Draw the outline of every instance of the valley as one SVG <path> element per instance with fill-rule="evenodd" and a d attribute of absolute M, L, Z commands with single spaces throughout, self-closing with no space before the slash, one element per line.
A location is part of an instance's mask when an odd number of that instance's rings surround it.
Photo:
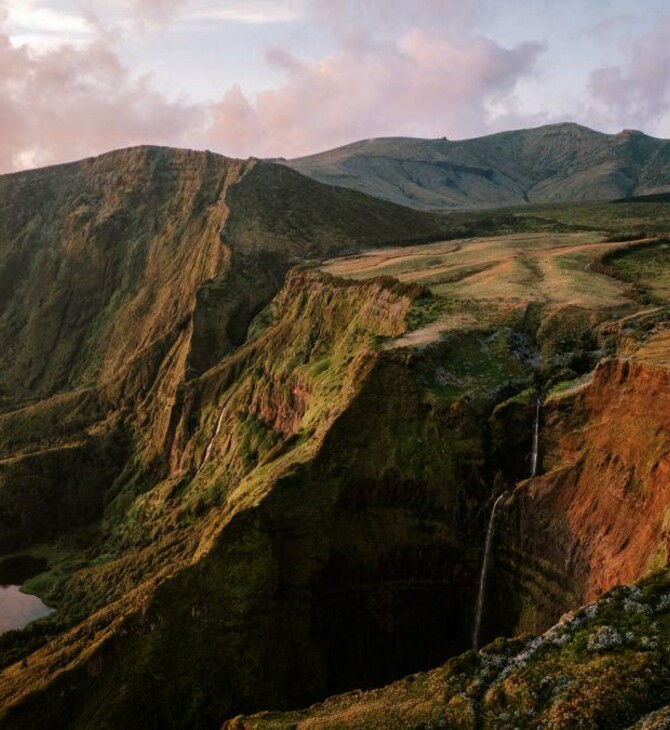
<path fill-rule="evenodd" d="M 382 726 L 515 727 L 521 716 L 567 728 L 581 722 L 607 728 L 605 707 L 616 707 L 621 728 L 663 709 L 670 686 L 666 619 L 670 616 L 667 511 L 670 507 L 670 373 L 670 223 L 665 200 L 543 205 L 450 215 L 407 208 L 309 179 L 280 164 L 160 148 L 135 148 L 70 165 L 0 177 L 0 277 L 4 299 L 0 325 L 0 561 L 26 553 L 49 563 L 24 585 L 56 610 L 27 628 L 0 635 L 0 726 L 95 728 L 377 727 Z M 478 639 L 482 652 L 471 650 L 488 526 L 497 503 Z"/>
<path fill-rule="evenodd" d="M 517 391 L 508 399 L 499 394 L 488 416 L 495 473 L 486 512 L 480 518 L 478 544 L 487 546 L 488 582 L 480 578 L 482 625 L 473 628 L 483 647 L 498 636 L 519 637 L 506 641 L 499 638 L 478 654 L 467 652 L 431 673 L 415 674 L 382 690 L 344 695 L 297 713 L 267 713 L 228 722 L 229 728 L 302 727 L 414 727 L 428 725 L 454 727 L 576 726 L 628 727 L 663 703 L 668 674 L 665 591 L 667 587 L 667 511 L 670 506 L 668 427 L 668 300 L 662 288 L 670 275 L 670 260 L 664 238 L 617 242 L 590 234 L 563 234 L 556 239 L 546 235 L 469 240 L 373 252 L 326 262 L 324 270 L 360 281 L 392 273 L 405 282 L 430 281 L 423 307 L 434 322 L 393 342 L 389 350 L 413 351 L 418 358 L 440 351 L 442 381 L 427 381 L 441 397 L 456 404 L 485 404 L 502 382 Z M 507 338 L 507 347 L 496 350 L 495 344 L 507 327 L 528 332 L 529 309 L 534 319 L 532 345 Z M 663 727 L 666 710 L 653 715 L 639 727 Z M 475 617 L 474 602 L 464 601 L 463 612 Z M 530 444 L 532 423 L 537 422 L 537 445 Z M 541 411 L 534 409 L 537 388 L 543 396 Z M 632 692 L 629 672 L 642 673 Z M 518 275 L 530 252 L 534 265 Z"/>

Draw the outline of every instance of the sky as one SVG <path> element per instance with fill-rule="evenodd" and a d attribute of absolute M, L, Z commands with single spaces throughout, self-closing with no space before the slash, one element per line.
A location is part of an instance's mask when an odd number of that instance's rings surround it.
<path fill-rule="evenodd" d="M 670 138 L 670 4 L 665 0 L 257 0 L 0 0 L 0 173 L 72 160 L 139 143 L 208 149 L 233 157 L 297 157 L 373 136 L 399 136 L 460 139 L 506 130 L 571 120 L 611 134 L 628 127 Z"/>

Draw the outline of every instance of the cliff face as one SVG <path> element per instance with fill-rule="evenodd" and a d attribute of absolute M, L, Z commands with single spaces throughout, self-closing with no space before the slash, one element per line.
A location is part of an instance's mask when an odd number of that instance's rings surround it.
<path fill-rule="evenodd" d="M 496 586 L 489 613 L 498 617 L 496 629 L 513 617 L 514 632 L 545 630 L 567 609 L 590 601 L 616 585 L 635 582 L 650 571 L 666 565 L 668 557 L 668 509 L 670 505 L 670 418 L 670 376 L 667 370 L 631 361 L 608 359 L 599 364 L 590 383 L 573 393 L 549 399 L 542 411 L 541 448 L 543 475 L 520 484 L 506 501 L 501 513 L 495 574 Z"/>
<path fill-rule="evenodd" d="M 467 646 L 471 616 L 462 603 L 473 604 L 480 551 L 468 547 L 479 542 L 481 502 L 490 491 L 485 418 L 479 411 L 440 400 L 423 384 L 421 356 L 378 351 L 379 340 L 403 334 L 409 308 L 422 290 L 392 282 L 346 283 L 319 273 L 294 273 L 252 330 L 257 336 L 210 371 L 182 386 L 174 411 L 167 478 L 121 509 L 129 493 L 121 491 L 107 513 L 120 515 L 114 534 L 127 547 L 117 560 L 81 572 L 66 588 L 70 604 L 102 609 L 31 656 L 29 667 L 9 666 L 0 679 L 5 721 L 16 728 L 66 720 L 74 728 L 100 722 L 138 728 L 150 717 L 179 727 L 196 717 L 207 727 L 242 709 L 292 705 L 352 686 L 370 686 L 433 664 Z"/>
<path fill-rule="evenodd" d="M 189 722 L 190 713 L 219 722 L 229 708 L 310 697 L 345 680 L 336 656 L 348 617 L 330 635 L 320 601 L 340 568 L 327 569 L 335 548 L 325 539 L 315 566 L 309 551 L 329 529 L 339 492 L 333 492 L 330 508 L 316 500 L 303 528 L 299 525 L 307 485 L 322 479 L 324 491 L 343 488 L 330 457 L 315 465 L 340 417 L 355 402 L 372 372 L 382 368 L 375 343 L 400 334 L 417 289 L 390 282 L 351 286 L 320 275 L 286 275 L 295 264 L 365 247 L 439 238 L 446 225 L 438 218 L 318 184 L 282 166 L 158 148 L 137 148 L 70 165 L 0 178 L 0 278 L 7 283 L 0 329 L 6 345 L 0 358 L 0 549 L 8 551 L 50 540 L 50 551 L 67 556 L 64 578 L 58 566 L 47 578 L 59 610 L 54 619 L 28 636 L 2 637 L 2 713 L 13 713 L 6 723 L 63 722 L 87 726 L 96 704 L 127 726 L 142 725 L 141 707 L 153 692 L 156 713 Z M 295 630 L 284 627 L 294 575 L 278 581 L 279 571 L 304 573 L 298 601 L 307 607 Z M 301 644 L 319 667 L 300 689 L 290 682 Z M 290 535 L 307 534 L 294 568 L 284 565 L 282 550 L 295 550 Z M 156 685 L 131 671 L 124 692 L 116 693 L 117 673 L 134 666 L 156 678 Z M 291 481 L 286 517 L 269 505 Z M 280 661 L 274 681 L 268 683 L 261 659 Z M 398 482 L 414 484 L 420 467 L 399 470 Z M 249 646 L 250 666 L 232 671 L 246 642 Z M 204 671 L 209 675 L 201 704 L 191 705 Z M 376 476 L 394 482 L 393 461 Z M 25 667 L 11 663 L 40 645 Z M 396 668 L 417 661 L 413 655 L 397 657 Z M 172 651 L 191 630 L 183 656 Z M 274 630 L 283 637 L 275 649 L 266 636 Z M 365 675 L 387 677 L 388 667 L 379 666 Z M 249 570 L 247 545 L 259 559 Z M 157 625 L 165 626 L 165 640 L 155 641 Z M 160 669 L 175 660 L 171 677 Z"/>
<path fill-rule="evenodd" d="M 170 350 L 188 327 L 199 287 L 225 272 L 228 256 L 218 234 L 227 216 L 226 189 L 239 179 L 248 164 L 212 155 L 138 147 L 66 166 L 2 177 L 0 188 L 0 240 L 3 305 L 0 329 L 4 343 L 1 364 L 5 397 L 47 395 L 59 389 L 75 387 L 101 379 L 113 379 L 133 361 L 147 358 L 148 351 Z"/>
<path fill-rule="evenodd" d="M 440 236 L 441 220 L 343 190 L 332 191 L 285 168 L 266 163 L 232 160 L 214 154 L 157 148 L 134 148 L 73 164 L 0 177 L 0 335 L 3 345 L 0 355 L 0 499 L 0 546 L 7 549 L 53 536 L 99 518 L 111 501 L 122 502 L 109 508 L 114 515 L 166 474 L 177 415 L 174 409 L 183 387 L 245 341 L 250 320 L 278 293 L 289 267 L 307 259 L 398 240 L 411 241 Z"/>
<path fill-rule="evenodd" d="M 469 647 L 489 508 L 502 490 L 484 620 L 484 637 L 545 628 L 563 611 L 667 563 L 665 511 L 668 505 L 668 371 L 639 362 L 604 360 L 587 385 L 550 396 L 542 411 L 540 476 L 527 481 L 536 379 L 571 376 L 588 368 L 598 346 L 639 350 L 639 337 L 655 340 L 665 322 L 656 309 L 631 336 L 626 301 L 620 312 L 435 296 L 421 286 L 386 277 L 361 281 L 338 279 L 303 265 L 363 247 L 431 240 L 445 231 L 442 219 L 315 183 L 280 165 L 227 160 L 214 155 L 142 148 L 59 168 L 0 178 L 0 276 L 20 267 L 0 322 L 8 348 L 0 358 L 0 551 L 45 547 L 60 561 L 41 581 L 59 608 L 46 622 L 0 638 L 0 723 L 7 727 L 216 727 L 237 712 L 295 707 L 339 691 L 370 687 L 434 666 Z M 458 690 L 440 688 L 456 719 L 469 702 L 490 704 L 493 720 L 514 688 L 483 698 L 486 660 L 467 653 L 446 672 Z M 424 340 L 403 336 L 448 314 L 451 330 Z M 501 672 L 528 644 L 504 641 L 496 665 Z M 657 585 L 644 600 L 662 601 Z"/>
<path fill-rule="evenodd" d="M 390 726 L 405 729 L 430 726 L 488 730 L 549 727 L 568 730 L 575 727 L 660 729 L 666 726 L 669 710 L 666 703 L 670 686 L 670 663 L 667 648 L 669 633 L 670 582 L 666 572 L 635 586 L 622 586 L 589 605 L 563 616 L 560 622 L 540 636 L 496 641 L 478 654 L 468 652 L 432 672 L 414 675 L 379 690 L 341 695 L 299 712 L 282 713 L 272 712 L 232 719 L 223 726 L 228 730 L 254 730 L 286 728 L 333 730 L 342 727 L 366 729 Z"/>
<path fill-rule="evenodd" d="M 73 164 L 0 178 L 0 278 L 8 284 L 2 287 L 0 390 L 5 411 L 0 418 L 0 428 L 6 439 L 0 458 L 0 519 L 5 526 L 0 535 L 0 545 L 11 547 L 51 537 L 100 517 L 114 484 L 131 457 L 138 428 L 150 417 L 160 439 L 161 421 L 179 383 L 186 378 L 199 293 L 206 282 L 223 279 L 230 268 L 231 251 L 221 244 L 220 229 L 227 217 L 226 193 L 250 165 L 212 155 L 152 148 L 136 148 Z"/>
<path fill-rule="evenodd" d="M 670 577 L 667 568 L 667 514 L 670 495 L 670 446 L 667 441 L 669 371 L 632 360 L 606 359 L 598 365 L 589 383 L 549 398 L 542 409 L 541 476 L 521 481 L 501 504 L 497 520 L 484 626 L 486 635 L 522 635 L 512 640 L 498 639 L 478 653 L 467 652 L 429 673 L 413 675 L 381 689 L 338 696 L 299 712 L 268 712 L 231 720 L 223 726 L 232 730 L 271 728 L 354 728 L 443 726 L 465 728 L 617 727 L 660 728 L 667 724 L 670 683 L 669 639 Z M 497 408 L 493 415 L 492 443 L 514 450 L 518 437 L 514 423 L 531 414 L 526 398 L 518 397 Z M 508 423 L 507 433 L 500 433 L 502 421 Z"/>

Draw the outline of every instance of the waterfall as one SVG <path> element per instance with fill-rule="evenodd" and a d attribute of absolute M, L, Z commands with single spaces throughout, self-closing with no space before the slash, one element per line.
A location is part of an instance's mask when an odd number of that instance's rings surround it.
<path fill-rule="evenodd" d="M 536 398 L 535 411 L 534 427 L 532 448 L 531 467 L 531 477 L 537 476 L 539 456 L 539 445 L 540 423 L 541 400 L 539 396 Z"/>
<path fill-rule="evenodd" d="M 498 496 L 493 505 L 489 520 L 485 544 L 484 555 L 480 577 L 472 644 L 474 651 L 478 650 L 480 629 L 485 597 L 487 575 L 490 559 L 490 553 L 495 523 L 496 512 L 499 504 L 507 492 L 505 491 Z M 540 418 L 541 410 L 541 399 L 538 394 L 535 404 L 534 424 L 531 459 L 531 477 L 535 477 L 538 471 L 539 455 Z"/>
<path fill-rule="evenodd" d="M 221 430 L 225 412 L 225 404 L 221 411 L 213 434 L 206 448 L 204 457 L 198 470 L 195 476 L 199 475 L 204 468 L 208 461 L 215 441 Z"/>
<path fill-rule="evenodd" d="M 476 652 L 478 646 L 482 615 L 485 597 L 486 583 L 493 534 L 495 523 L 495 516 L 499 504 L 507 492 L 505 491 L 498 496 L 493 505 L 489 520 L 486 538 L 483 562 L 480 576 L 478 597 L 476 606 L 475 621 L 473 635 L 473 648 Z"/>

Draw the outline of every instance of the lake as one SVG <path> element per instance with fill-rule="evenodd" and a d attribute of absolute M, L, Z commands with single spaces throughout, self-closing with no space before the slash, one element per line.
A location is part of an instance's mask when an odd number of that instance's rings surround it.
<path fill-rule="evenodd" d="M 0 635 L 11 630 L 21 629 L 34 620 L 45 617 L 53 611 L 38 597 L 20 592 L 20 586 L 23 582 L 47 569 L 47 561 L 29 556 L 19 556 L 0 561 Z"/>

